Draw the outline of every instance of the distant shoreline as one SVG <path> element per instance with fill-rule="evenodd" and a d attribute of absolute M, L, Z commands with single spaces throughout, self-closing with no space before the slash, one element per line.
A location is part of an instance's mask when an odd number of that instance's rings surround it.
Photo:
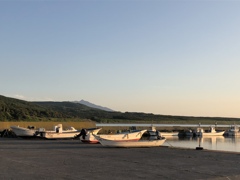
<path fill-rule="evenodd" d="M 67 122 L 57 121 L 46 122 L 38 121 L 33 121 L 35 122 L 27 121 L 16 121 L 12 122 L 0 122 L 0 131 L 2 131 L 5 129 L 9 129 L 11 125 L 12 126 L 16 126 L 18 125 L 22 127 L 34 126 L 36 128 L 42 128 L 42 127 L 49 130 L 52 130 L 55 125 L 58 124 L 63 124 L 63 127 L 67 127 L 72 126 L 77 129 L 88 128 L 101 127 L 104 133 L 109 131 L 115 132 L 118 130 L 127 130 L 131 127 L 135 125 L 137 129 L 148 129 L 152 126 L 150 125 L 155 125 L 158 130 L 173 131 L 180 131 L 184 130 L 197 128 L 199 125 L 199 123 L 178 123 L 180 124 L 172 123 L 165 123 L 151 122 L 136 123 L 135 121 L 124 123 L 100 123 L 93 121 L 75 122 L 65 121 Z M 224 122 L 226 123 L 221 122 L 221 124 L 217 125 L 217 129 L 221 130 L 225 130 L 232 125 L 234 124 L 230 122 Z M 210 122 L 205 124 L 201 124 L 201 127 L 206 128 L 215 125 L 213 122 Z M 162 124 L 166 124 L 170 125 L 173 124 L 173 126 L 165 126 Z M 193 125 L 188 127 L 184 125 Z M 103 126 L 100 125 L 102 124 Z"/>

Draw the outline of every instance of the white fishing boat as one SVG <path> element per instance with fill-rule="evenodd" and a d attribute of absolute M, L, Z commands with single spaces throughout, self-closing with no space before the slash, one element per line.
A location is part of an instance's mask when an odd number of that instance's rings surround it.
<path fill-rule="evenodd" d="M 80 134 L 80 131 L 75 129 L 74 127 L 70 127 L 64 130 L 63 129 L 62 124 L 57 124 L 59 125 L 54 126 L 54 130 L 50 131 L 47 131 L 43 128 L 40 130 L 36 132 L 36 136 L 37 135 L 43 138 L 50 139 L 72 139 L 76 137 L 76 136 Z"/>
<path fill-rule="evenodd" d="M 164 137 L 169 136 L 178 136 L 179 132 L 161 132 L 160 130 L 159 134 L 160 132 L 160 136 Z"/>
<path fill-rule="evenodd" d="M 26 128 L 18 126 L 10 126 L 10 127 L 12 130 L 16 135 L 16 136 L 21 137 L 31 137 L 35 136 L 36 130 L 34 127 L 30 126 L 27 127 L 29 128 Z"/>
<path fill-rule="evenodd" d="M 98 135 L 98 137 L 103 139 L 115 141 L 138 141 L 147 130 L 139 130 L 141 131 L 128 132 L 116 134 L 104 134 Z"/>
<path fill-rule="evenodd" d="M 205 131 L 204 129 L 199 127 L 200 128 L 197 128 L 195 132 L 194 132 L 196 136 L 221 136 L 226 132 L 224 131 L 216 131 L 214 126 L 210 126 L 209 130 L 207 130 Z"/>
<path fill-rule="evenodd" d="M 166 139 L 163 137 L 159 139 L 153 140 L 147 140 L 131 141 L 117 141 L 109 140 L 98 137 L 96 137 L 102 146 L 111 147 L 123 147 L 127 148 L 136 147 L 156 147 L 160 146 L 164 143 Z"/>
<path fill-rule="evenodd" d="M 82 129 L 80 135 L 79 133 L 80 139 L 83 143 L 89 143 L 93 144 L 95 143 L 99 143 L 99 141 L 92 135 L 95 134 L 95 135 L 103 128 L 92 128 L 88 129 Z"/>
<path fill-rule="evenodd" d="M 231 125 L 229 130 L 225 132 L 224 136 L 225 135 L 230 136 L 240 136 L 240 133 L 238 125 Z"/>
<path fill-rule="evenodd" d="M 163 137 L 168 136 L 178 136 L 179 132 L 165 132 L 159 131 L 157 132 L 156 128 L 153 126 L 152 125 L 148 131 L 147 129 L 147 133 L 151 136 L 155 136 L 159 135 Z"/>

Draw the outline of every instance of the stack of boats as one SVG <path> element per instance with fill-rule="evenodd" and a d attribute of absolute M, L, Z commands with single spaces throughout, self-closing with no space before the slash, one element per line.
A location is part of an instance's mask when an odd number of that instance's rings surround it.
<path fill-rule="evenodd" d="M 163 137 L 158 136 L 156 139 L 143 140 L 141 139 L 143 135 L 148 130 L 137 130 L 129 132 L 125 132 L 114 134 L 98 134 L 98 133 L 101 129 L 102 128 L 97 128 L 83 129 L 80 131 L 77 130 L 73 127 L 63 130 L 62 125 L 63 124 L 59 124 L 53 127 L 55 128 L 51 131 L 48 131 L 43 128 L 36 129 L 32 127 L 25 128 L 23 127 L 15 126 L 11 126 L 11 128 L 16 135 L 20 137 L 39 137 L 49 139 L 66 139 L 79 137 L 82 142 L 85 143 L 99 143 L 104 146 L 109 147 L 153 147 L 160 146 L 164 143 L 166 139 Z"/>
<path fill-rule="evenodd" d="M 86 129 L 81 131 L 80 138 L 82 142 L 87 143 L 99 143 L 104 146 L 109 147 L 153 147 L 160 146 L 164 143 L 166 139 L 164 138 L 160 138 L 153 140 L 141 140 L 142 135 L 148 130 L 138 130 L 131 132 L 125 132 L 114 134 L 98 134 L 98 131 L 101 130 L 97 128 L 95 129 Z"/>

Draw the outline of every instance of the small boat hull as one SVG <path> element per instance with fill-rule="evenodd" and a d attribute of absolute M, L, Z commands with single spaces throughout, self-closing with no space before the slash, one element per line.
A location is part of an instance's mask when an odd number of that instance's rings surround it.
<path fill-rule="evenodd" d="M 80 132 L 76 131 L 77 132 L 64 132 L 60 133 L 54 132 L 40 132 L 40 137 L 42 137 L 48 139 L 72 139 L 76 137 Z"/>
<path fill-rule="evenodd" d="M 10 127 L 12 130 L 16 135 L 16 136 L 21 137 L 34 137 L 36 132 L 36 130 L 34 129 L 30 129 L 22 127 L 16 126 L 12 126 Z"/>
<path fill-rule="evenodd" d="M 223 135 L 225 131 L 221 131 L 223 132 L 214 132 L 216 133 L 206 132 L 202 133 L 202 136 L 223 136 Z"/>
<path fill-rule="evenodd" d="M 86 129 L 86 135 L 81 135 L 80 133 L 80 140 L 84 143 L 95 144 L 100 142 L 92 135 L 95 134 L 95 135 L 103 128 L 93 128 L 91 129 Z"/>
<path fill-rule="evenodd" d="M 113 134 L 109 134 L 99 135 L 98 137 L 103 139 L 115 141 L 138 141 L 147 130 L 142 130 L 140 131 L 133 132 L 127 133 Z"/>
<path fill-rule="evenodd" d="M 177 132 L 160 132 L 160 134 L 162 137 L 169 136 L 178 136 L 179 133 Z"/>
<path fill-rule="evenodd" d="M 222 135 L 226 132 L 224 131 L 217 131 L 216 132 L 215 127 L 211 126 L 209 130 L 210 131 L 205 131 L 201 128 L 197 128 L 196 132 L 193 133 L 197 136 L 224 136 Z"/>
<path fill-rule="evenodd" d="M 72 139 L 76 137 L 81 133 L 73 127 L 71 127 L 65 130 L 63 130 L 62 124 L 57 124 L 59 125 L 54 126 L 54 130 L 52 131 L 46 131 L 44 128 L 42 131 L 38 131 L 37 134 L 41 137 L 47 139 Z"/>
<path fill-rule="evenodd" d="M 125 148 L 148 147 L 158 147 L 162 145 L 164 144 L 162 143 L 164 143 L 166 139 L 164 138 L 156 140 L 147 140 L 131 141 L 113 141 L 100 138 L 98 139 L 100 143 L 102 146 L 111 147 L 121 147 Z"/>

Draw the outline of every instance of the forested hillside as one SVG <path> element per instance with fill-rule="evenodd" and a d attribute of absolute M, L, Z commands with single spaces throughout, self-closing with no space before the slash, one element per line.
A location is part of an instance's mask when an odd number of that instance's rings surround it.
<path fill-rule="evenodd" d="M 23 120 L 40 120 L 43 118 L 53 117 L 55 118 L 62 117 L 65 115 L 60 112 L 54 111 L 51 109 L 46 107 L 40 106 L 36 104 L 29 102 L 12 98 L 4 97 L 5 96 L 0 96 L 0 120 L 3 121 Z"/>
<path fill-rule="evenodd" d="M 107 112 L 89 107 L 78 103 L 66 102 L 30 102 L 12 98 L 5 97 L 0 95 L 0 121 L 14 121 L 19 120 L 23 121 L 27 120 L 36 121 L 40 120 L 63 119 L 67 119 L 80 118 L 85 119 L 85 118 L 89 119 L 93 118 L 97 116 L 106 117 Z"/>
<path fill-rule="evenodd" d="M 161 115 L 157 115 L 149 113 L 133 112 L 125 112 L 125 113 L 113 111 L 111 112 L 89 107 L 85 105 L 77 103 L 71 102 L 30 102 L 12 98 L 6 97 L 0 95 L 0 121 L 55 121 L 53 120 L 62 121 L 79 121 L 83 119 L 89 119 L 98 122 L 137 122 L 160 123 L 204 123 L 208 122 L 213 123 L 218 122 L 223 123 L 228 123 L 239 122 L 239 118 L 232 118 L 210 117 L 201 117 L 181 116 Z"/>
<path fill-rule="evenodd" d="M 46 108 L 51 109 L 57 112 L 61 112 L 65 117 L 70 118 L 81 118 L 94 119 L 94 117 L 110 118 L 112 117 L 111 112 L 109 112 L 102 110 L 94 108 L 89 107 L 85 105 L 79 103 L 69 102 L 34 102 L 32 103 Z"/>

